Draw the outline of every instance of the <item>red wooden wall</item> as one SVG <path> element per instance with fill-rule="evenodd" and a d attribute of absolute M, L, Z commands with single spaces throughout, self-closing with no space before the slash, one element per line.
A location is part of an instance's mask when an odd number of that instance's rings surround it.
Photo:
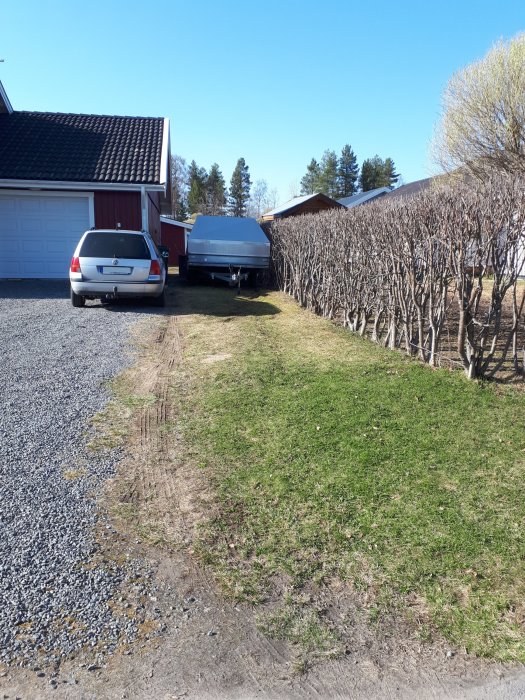
<path fill-rule="evenodd" d="M 183 227 L 169 223 L 169 224 L 162 221 L 161 224 L 161 243 L 169 248 L 170 253 L 169 258 L 169 265 L 178 266 L 179 264 L 179 256 L 185 254 L 185 230 Z"/>
<path fill-rule="evenodd" d="M 95 228 L 106 228 L 115 229 L 119 223 L 122 229 L 142 231 L 141 192 L 95 191 L 94 196 Z M 148 203 L 149 232 L 155 241 L 159 243 L 160 229 L 160 196 L 158 192 L 147 193 Z"/>
<path fill-rule="evenodd" d="M 119 223 L 121 228 L 131 230 L 136 230 L 140 231 L 142 227 L 141 198 L 140 192 L 96 191 L 95 190 L 94 197 L 95 227 L 115 229 Z"/>
<path fill-rule="evenodd" d="M 149 232 L 155 242 L 160 243 L 161 222 L 160 219 L 160 193 L 156 192 L 147 193 L 148 201 L 148 212 Z"/>

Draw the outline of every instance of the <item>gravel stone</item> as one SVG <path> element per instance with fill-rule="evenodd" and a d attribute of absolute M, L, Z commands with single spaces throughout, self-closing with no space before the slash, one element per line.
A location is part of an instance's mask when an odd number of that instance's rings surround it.
<path fill-rule="evenodd" d="M 97 559 L 98 547 L 93 534 L 97 519 L 96 496 L 105 480 L 113 475 L 120 455 L 117 451 L 95 452 L 87 448 L 92 430 L 88 420 L 106 405 L 109 395 L 104 383 L 122 371 L 131 361 L 128 344 L 130 327 L 153 311 L 145 305 L 126 304 L 104 307 L 98 302 L 88 302 L 85 308 L 75 309 L 70 305 L 68 282 L 44 281 L 0 281 L 0 333 L 2 350 L 0 364 L 0 659 L 8 664 L 23 658 L 25 664 L 43 652 L 47 661 L 54 661 L 87 645 L 114 648 L 120 640 L 132 641 L 138 626 L 111 609 L 107 602 L 120 594 L 121 585 L 135 579 L 148 580 L 148 573 L 140 562 L 129 558 L 125 566 Z M 114 531 L 109 525 L 105 536 L 112 539 Z M 63 478 L 68 471 L 74 478 Z"/>

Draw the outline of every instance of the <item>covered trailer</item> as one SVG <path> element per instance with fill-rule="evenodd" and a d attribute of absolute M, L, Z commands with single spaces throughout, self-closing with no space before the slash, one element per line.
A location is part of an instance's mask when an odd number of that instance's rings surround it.
<path fill-rule="evenodd" d="M 232 285 L 239 285 L 242 280 L 251 279 L 255 282 L 258 271 L 268 269 L 270 265 L 270 242 L 254 218 L 243 218 L 224 216 L 198 216 L 192 229 L 187 238 L 187 258 L 181 262 L 181 273 L 189 279 L 193 278 L 199 273 L 203 273 L 215 279 L 222 279 Z"/>

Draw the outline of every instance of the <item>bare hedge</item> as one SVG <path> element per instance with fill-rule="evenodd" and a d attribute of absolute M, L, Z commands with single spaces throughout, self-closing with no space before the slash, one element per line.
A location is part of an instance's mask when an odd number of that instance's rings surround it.
<path fill-rule="evenodd" d="M 394 198 L 348 210 L 335 210 L 277 221 L 272 224 L 273 262 L 278 286 L 297 300 L 301 305 L 385 346 L 400 349 L 432 365 L 438 364 L 444 352 L 443 335 L 454 334 L 456 356 L 469 378 L 491 378 L 504 366 L 511 366 L 517 375 L 523 372 L 519 335 L 525 300 L 525 286 L 518 281 L 524 267 L 525 233 L 525 187 L 522 180 L 499 175 L 486 183 L 475 186 L 458 183 L 432 188 L 410 199 Z"/>

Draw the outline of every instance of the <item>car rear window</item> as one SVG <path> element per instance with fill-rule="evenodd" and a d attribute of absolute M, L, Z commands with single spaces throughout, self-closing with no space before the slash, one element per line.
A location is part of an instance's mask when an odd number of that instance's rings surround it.
<path fill-rule="evenodd" d="M 93 231 L 88 233 L 82 245 L 79 255 L 83 257 L 110 258 L 151 259 L 151 255 L 147 244 L 143 236 L 139 234 L 126 234 L 115 232 L 101 232 Z"/>

